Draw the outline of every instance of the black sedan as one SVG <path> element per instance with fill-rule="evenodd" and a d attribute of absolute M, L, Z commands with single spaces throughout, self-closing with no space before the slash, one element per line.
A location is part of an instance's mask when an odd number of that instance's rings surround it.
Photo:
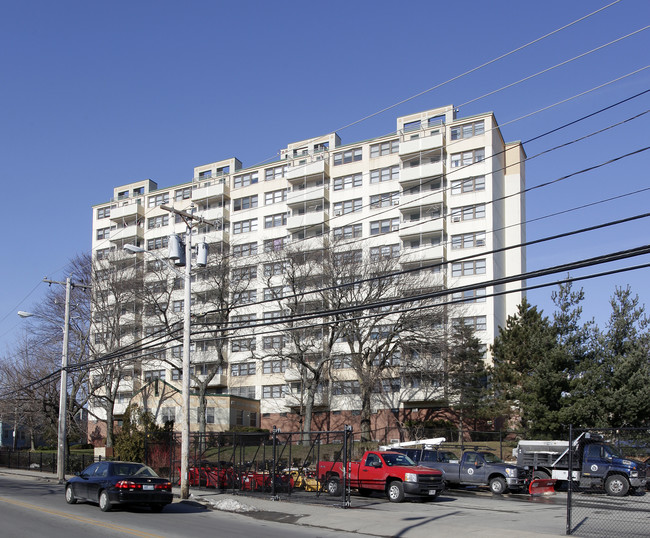
<path fill-rule="evenodd" d="M 69 504 L 73 504 L 79 500 L 84 500 L 98 503 L 102 511 L 109 511 L 113 505 L 121 504 L 130 505 L 148 505 L 154 512 L 159 512 L 168 504 L 172 502 L 173 498 L 171 482 L 158 476 L 150 467 L 140 463 L 113 461 L 102 461 L 94 463 L 66 482 L 65 495 L 66 500 Z"/>

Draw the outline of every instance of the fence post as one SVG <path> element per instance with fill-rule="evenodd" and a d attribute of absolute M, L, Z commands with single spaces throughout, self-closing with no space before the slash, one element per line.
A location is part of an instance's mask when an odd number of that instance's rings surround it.
<path fill-rule="evenodd" d="M 569 441 L 568 464 L 568 480 L 567 503 L 566 535 L 572 534 L 571 517 L 572 497 L 573 483 L 572 479 L 573 475 L 573 432 L 572 425 L 569 425 Z"/>
<path fill-rule="evenodd" d="M 275 476 L 277 463 L 276 458 L 276 443 L 278 430 L 274 424 L 272 431 L 273 453 L 273 464 L 271 472 L 272 488 L 272 497 L 275 498 L 276 496 L 276 489 Z"/>

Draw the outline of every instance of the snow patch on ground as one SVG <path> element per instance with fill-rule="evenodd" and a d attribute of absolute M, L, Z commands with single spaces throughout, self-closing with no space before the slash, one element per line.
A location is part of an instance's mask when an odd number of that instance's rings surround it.
<path fill-rule="evenodd" d="M 243 513 L 248 512 L 255 512 L 259 510 L 252 506 L 244 504 L 240 502 L 233 499 L 225 499 L 223 500 L 215 501 L 211 501 L 212 506 L 216 509 L 223 511 Z"/>

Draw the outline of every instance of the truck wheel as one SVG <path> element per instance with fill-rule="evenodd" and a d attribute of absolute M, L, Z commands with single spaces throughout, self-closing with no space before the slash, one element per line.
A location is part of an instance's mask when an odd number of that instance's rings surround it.
<path fill-rule="evenodd" d="M 400 481 L 395 480 L 390 482 L 387 489 L 387 495 L 390 501 L 393 502 L 398 503 L 403 501 L 405 497 L 403 483 Z"/>
<path fill-rule="evenodd" d="M 336 477 L 332 477 L 327 480 L 326 487 L 328 494 L 332 496 L 341 496 L 341 488 L 339 479 Z"/>
<path fill-rule="evenodd" d="M 536 479 L 550 479 L 550 475 L 546 472 L 541 470 L 538 470 L 534 472 L 533 478 Z"/>
<path fill-rule="evenodd" d="M 489 486 L 492 493 L 495 494 L 500 495 L 506 492 L 507 488 L 507 485 L 505 481 L 502 477 L 495 477 L 490 480 Z"/>
<path fill-rule="evenodd" d="M 629 483 L 627 479 L 622 475 L 610 475 L 605 482 L 605 489 L 608 495 L 613 496 L 625 496 L 629 489 Z"/>

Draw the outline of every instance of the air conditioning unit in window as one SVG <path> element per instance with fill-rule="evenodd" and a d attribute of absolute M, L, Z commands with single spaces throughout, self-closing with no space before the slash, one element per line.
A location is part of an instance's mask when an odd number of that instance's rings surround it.
<path fill-rule="evenodd" d="M 340 216 L 342 215 L 342 211 L 338 210 L 340 211 L 335 211 L 335 216 Z"/>
<path fill-rule="evenodd" d="M 452 221 L 455 222 L 460 222 L 461 220 L 461 216 L 452 216 Z"/>
<path fill-rule="evenodd" d="M 476 246 L 485 246 L 485 240 L 483 239 L 477 239 L 476 242 Z"/>

